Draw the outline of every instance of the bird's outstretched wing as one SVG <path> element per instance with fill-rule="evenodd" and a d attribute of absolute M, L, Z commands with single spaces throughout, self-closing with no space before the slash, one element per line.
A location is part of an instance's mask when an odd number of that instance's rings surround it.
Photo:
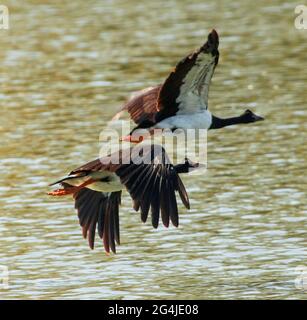
<path fill-rule="evenodd" d="M 117 152 L 106 157 L 95 160 L 84 165 L 72 171 L 72 175 L 90 174 L 94 172 L 105 171 L 109 171 L 115 173 L 120 179 L 121 183 L 125 186 L 131 197 L 134 203 L 134 208 L 141 211 L 141 218 L 144 223 L 147 219 L 148 215 L 150 209 L 152 216 L 152 224 L 154 228 L 158 227 L 160 214 L 164 225 L 168 228 L 170 220 L 176 226 L 178 226 L 178 210 L 176 196 L 176 191 L 178 192 L 182 201 L 186 208 L 189 208 L 189 198 L 184 186 L 165 150 L 161 145 L 139 145 L 120 151 L 120 157 Z"/>
<path fill-rule="evenodd" d="M 174 226 L 178 226 L 179 221 L 178 216 L 178 209 L 175 191 L 178 191 L 184 205 L 189 209 L 189 199 L 184 186 L 179 176 L 170 161 L 163 147 L 159 145 L 138 145 L 133 148 L 131 156 L 131 164 L 123 165 L 115 171 L 125 186 L 134 202 L 134 208 L 141 211 L 141 221 L 146 222 L 150 209 L 152 220 L 152 224 L 154 228 L 158 227 L 160 215 L 164 226 L 168 227 L 170 220 Z"/>
<path fill-rule="evenodd" d="M 174 226 L 178 226 L 179 221 L 176 194 L 178 192 L 182 201 L 186 208 L 190 208 L 188 195 L 182 182 L 175 168 L 168 157 L 164 148 L 159 145 L 138 145 L 133 147 L 115 152 L 109 156 L 94 160 L 72 171 L 69 176 L 56 182 L 62 185 L 63 189 L 50 193 L 53 195 L 64 195 L 72 193 L 75 200 L 75 208 L 77 209 L 79 220 L 84 238 L 88 238 L 90 248 L 94 248 L 96 228 L 100 237 L 103 241 L 104 247 L 106 252 L 116 252 L 116 243 L 120 244 L 119 229 L 119 207 L 121 199 L 121 191 L 107 193 L 95 191 L 90 189 L 90 184 L 101 179 L 98 177 L 103 177 L 102 173 L 109 172 L 117 175 L 122 183 L 126 188 L 133 200 L 135 210 L 141 212 L 141 221 L 146 222 L 150 210 L 153 228 L 157 228 L 161 217 L 164 226 L 169 227 L 170 220 Z M 70 180 L 76 178 L 80 178 L 85 179 L 84 186 L 73 187 L 69 184 Z"/>
<path fill-rule="evenodd" d="M 208 39 L 206 43 L 196 51 L 179 62 L 173 72 L 171 73 L 162 86 L 159 94 L 157 107 L 159 111 L 156 117 L 156 121 L 160 121 L 162 119 L 173 115 L 177 113 L 181 114 L 200 111 L 198 110 L 202 108 L 207 108 L 208 104 L 208 95 L 210 82 L 214 72 L 215 68 L 218 63 L 219 55 L 218 49 L 219 39 L 217 32 L 214 30 L 208 35 Z"/>
<path fill-rule="evenodd" d="M 121 200 L 121 192 L 104 193 L 84 188 L 74 194 L 73 196 L 75 200 L 75 208 L 77 209 L 80 226 L 82 227 L 82 233 L 84 238 L 88 238 L 88 242 L 91 249 L 94 249 L 95 235 L 97 229 L 99 237 L 103 240 L 103 244 L 106 252 L 109 253 L 110 251 L 116 253 L 116 243 L 120 244 L 119 212 L 119 207 Z"/>
<path fill-rule="evenodd" d="M 120 245 L 119 226 L 119 208 L 121 197 L 121 191 L 118 192 L 104 193 L 84 188 L 74 194 L 75 206 L 78 212 L 79 223 L 82 228 L 82 233 L 84 238 L 88 238 L 88 242 L 91 249 L 94 249 L 96 227 L 98 232 L 99 237 L 103 240 L 103 244 L 106 252 L 109 253 L 110 249 L 116 254 L 116 243 Z"/>
<path fill-rule="evenodd" d="M 162 85 L 159 85 L 154 87 L 150 87 L 135 93 L 125 104 L 119 113 L 116 114 L 113 119 L 115 120 L 120 118 L 123 112 L 126 111 L 129 113 L 131 119 L 137 124 L 146 121 L 154 121 L 155 115 L 157 112 L 157 103 L 159 95 L 160 90 Z"/>
<path fill-rule="evenodd" d="M 131 119 L 137 124 L 149 122 L 153 124 L 163 119 L 174 115 L 177 113 L 188 113 L 197 111 L 201 108 L 208 108 L 208 95 L 210 82 L 215 68 L 218 63 L 219 55 L 218 49 L 219 39 L 217 32 L 213 29 L 208 36 L 207 42 L 197 50 L 180 61 L 175 68 L 170 74 L 163 84 L 142 90 L 125 104 L 121 112 L 117 114 L 114 118 L 119 118 L 122 112 L 126 110 L 130 115 Z"/>

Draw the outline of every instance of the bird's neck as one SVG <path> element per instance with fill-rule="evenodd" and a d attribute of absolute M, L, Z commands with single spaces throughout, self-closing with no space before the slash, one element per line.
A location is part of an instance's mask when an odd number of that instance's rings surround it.
<path fill-rule="evenodd" d="M 188 173 L 189 171 L 189 166 L 187 162 L 184 163 L 175 165 L 174 167 L 175 171 L 179 174 L 184 173 Z"/>
<path fill-rule="evenodd" d="M 219 118 L 213 115 L 212 116 L 212 121 L 211 125 L 209 129 L 217 129 L 222 128 L 228 126 L 234 125 L 236 124 L 245 123 L 245 122 L 242 116 L 227 118 Z"/>

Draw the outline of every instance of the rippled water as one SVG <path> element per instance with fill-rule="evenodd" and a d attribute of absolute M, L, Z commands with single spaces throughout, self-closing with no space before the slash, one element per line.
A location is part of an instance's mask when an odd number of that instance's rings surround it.
<path fill-rule="evenodd" d="M 0 298 L 51 299 L 77 298 L 122 299 L 134 298 L 197 299 L 306 298 L 306 292 L 295 288 L 296 266 L 307 266 L 306 237 L 306 99 L 306 63 L 307 31 L 294 29 L 294 5 L 292 1 L 235 1 L 118 1 L 54 1 L 49 4 L 33 1 L 7 1 L 10 11 L 10 30 L 0 30 L 0 84 L 1 141 L 0 150 L 0 240 L 0 264 L 10 268 L 9 289 L 0 289 Z M 97 157 L 99 132 L 132 91 L 161 82 L 180 58 L 203 42 L 209 30 L 214 27 L 219 31 L 221 58 L 212 83 L 210 95 L 210 109 L 219 116 L 236 115 L 249 108 L 266 117 L 266 121 L 255 125 L 233 127 L 209 132 L 208 160 L 209 170 L 204 176 L 184 177 L 191 199 L 192 208 L 188 213 L 180 206 L 180 228 L 155 229 L 141 223 L 138 214 L 133 213 L 129 197 L 125 194 L 120 214 L 122 243 L 116 256 L 105 256 L 100 244 L 91 252 L 82 238 L 72 201 L 68 199 L 50 199 L 45 195 L 48 183 L 88 160 Z"/>

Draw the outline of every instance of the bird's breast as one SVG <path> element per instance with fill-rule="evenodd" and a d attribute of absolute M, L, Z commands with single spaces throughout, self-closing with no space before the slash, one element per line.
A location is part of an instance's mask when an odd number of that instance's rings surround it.
<path fill-rule="evenodd" d="M 109 173 L 109 171 L 106 175 L 99 180 L 88 186 L 91 189 L 96 191 L 105 192 L 115 192 L 124 189 L 124 185 L 121 182 L 118 176 L 114 173 Z"/>

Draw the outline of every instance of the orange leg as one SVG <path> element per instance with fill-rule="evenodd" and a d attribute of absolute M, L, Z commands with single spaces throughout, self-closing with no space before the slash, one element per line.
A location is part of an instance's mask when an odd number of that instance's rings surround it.
<path fill-rule="evenodd" d="M 155 130 L 156 129 L 152 129 L 152 130 L 145 132 L 139 135 L 138 134 L 134 134 L 126 136 L 121 137 L 120 140 L 121 141 L 123 141 L 133 143 L 140 143 L 144 141 L 147 138 L 154 134 Z"/>
<path fill-rule="evenodd" d="M 144 139 L 144 137 L 143 136 L 135 137 L 133 135 L 130 135 L 126 136 L 122 137 L 121 136 L 120 141 L 123 141 L 133 143 L 141 143 Z"/>
<path fill-rule="evenodd" d="M 85 187 L 90 184 L 94 183 L 96 181 L 92 179 L 90 179 L 86 181 L 85 182 L 78 186 L 74 186 L 68 187 L 62 189 L 58 189 L 47 193 L 48 195 L 57 196 L 62 196 L 76 193 L 77 192 Z"/>

